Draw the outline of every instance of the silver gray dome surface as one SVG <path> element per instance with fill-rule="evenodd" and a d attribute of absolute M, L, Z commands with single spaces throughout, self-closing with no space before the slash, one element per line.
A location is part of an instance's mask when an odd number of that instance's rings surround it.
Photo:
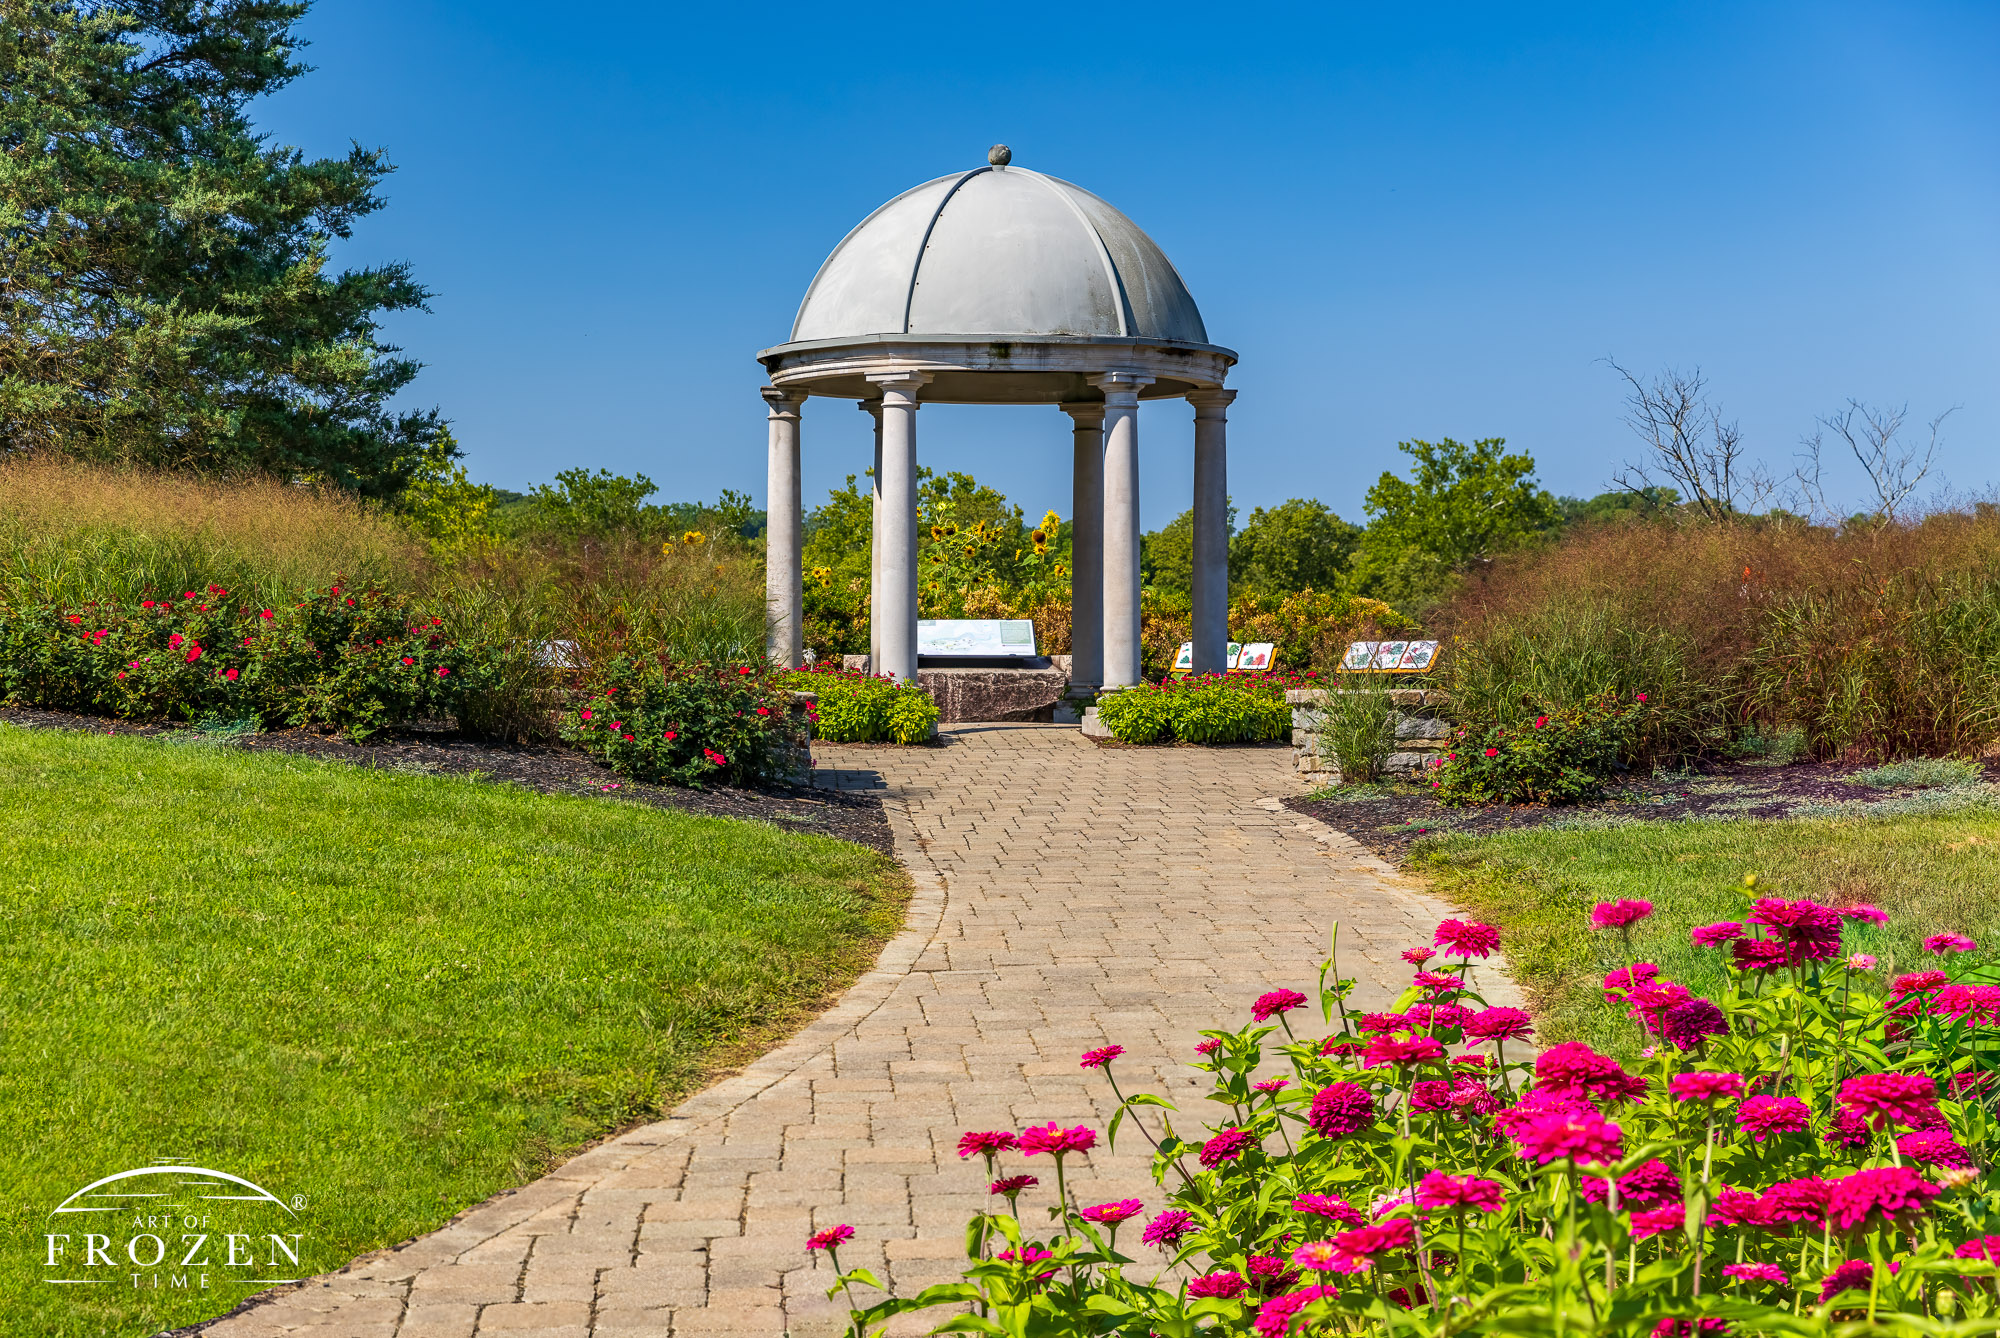
<path fill-rule="evenodd" d="M 793 327 L 791 342 L 861 340 L 891 334 L 1010 338 L 1042 336 L 1136 338 L 1207 344 L 1205 325 L 1186 287 L 1159 247 L 1121 211 L 1076 185 L 1020 167 L 995 165 L 942 177 L 915 187 L 878 208 L 835 248 L 809 287 Z"/>

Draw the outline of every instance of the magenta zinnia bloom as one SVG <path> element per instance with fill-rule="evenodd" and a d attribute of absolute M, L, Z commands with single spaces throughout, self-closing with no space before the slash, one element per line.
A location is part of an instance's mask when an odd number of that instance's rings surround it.
<path fill-rule="evenodd" d="M 1988 1262 L 2000 1262 L 2000 1236 L 1989 1235 L 1968 1241 L 1958 1246 L 1954 1252 L 1954 1258 L 1984 1260 Z"/>
<path fill-rule="evenodd" d="M 1264 993 L 1253 1002 L 1251 1013 L 1254 1021 L 1262 1022 L 1306 1003 L 1306 996 L 1296 990 L 1281 989 Z"/>
<path fill-rule="evenodd" d="M 1656 979 L 1659 973 L 1658 965 L 1648 962 L 1637 962 L 1629 967 L 1616 969 L 1606 974 L 1603 980 L 1603 989 L 1608 999 L 1622 999 L 1627 991 L 1646 984 Z"/>
<path fill-rule="evenodd" d="M 1385 1035 L 1378 1035 L 1370 1041 L 1363 1056 L 1363 1067 L 1370 1068 L 1388 1064 L 1403 1065 L 1423 1063 L 1441 1060 L 1445 1053 L 1442 1044 L 1431 1037 L 1421 1036 L 1405 1039 L 1398 1039 Z"/>
<path fill-rule="evenodd" d="M 1079 1210 L 1079 1216 L 1085 1220 L 1110 1225 L 1115 1225 L 1123 1222 L 1143 1211 L 1143 1202 L 1137 1199 L 1126 1199 L 1097 1205 Z"/>
<path fill-rule="evenodd" d="M 1122 1046 L 1111 1045 L 1085 1052 L 1080 1058 L 1080 1067 L 1088 1069 L 1103 1067 L 1125 1052 Z"/>
<path fill-rule="evenodd" d="M 1349 1273 L 1362 1271 L 1370 1267 L 1375 1256 L 1388 1251 L 1411 1248 L 1415 1240 L 1415 1224 L 1407 1218 L 1391 1218 L 1373 1225 L 1338 1234 L 1332 1240 L 1337 1252 L 1333 1267 L 1339 1271 Z"/>
<path fill-rule="evenodd" d="M 1677 1099 L 1683 1101 L 1707 1101 L 1740 1097 L 1744 1089 L 1744 1080 L 1740 1075 L 1705 1071 L 1696 1071 L 1674 1075 L 1669 1081 L 1669 1091 Z"/>
<path fill-rule="evenodd" d="M 1464 1035 L 1469 1043 L 1475 1044 L 1485 1041 L 1497 1042 L 1529 1039 L 1533 1033 L 1530 1016 L 1522 1010 L 1508 1007 L 1493 1007 L 1472 1015 L 1463 1024 Z"/>
<path fill-rule="evenodd" d="M 1761 1143 L 1771 1134 L 1782 1132 L 1802 1132 L 1810 1126 L 1810 1109 L 1795 1097 L 1753 1096 L 1742 1103 L 1737 1114 L 1738 1127 L 1752 1135 L 1755 1141 Z"/>
<path fill-rule="evenodd" d="M 1303 1267 L 1320 1271 L 1332 1270 L 1337 1260 L 1343 1257 L 1339 1248 L 1330 1241 L 1314 1241 L 1301 1246 L 1294 1250 L 1291 1256 L 1293 1262 Z"/>
<path fill-rule="evenodd" d="M 1502 1187 L 1496 1182 L 1472 1176 L 1456 1176 L 1434 1171 L 1427 1174 L 1417 1187 L 1415 1201 L 1418 1206 L 1429 1209 L 1475 1210 L 1489 1213 L 1498 1211 L 1503 1207 L 1504 1197 Z"/>
<path fill-rule="evenodd" d="M 1409 1015 L 1402 1013 L 1368 1013 L 1361 1016 L 1357 1025 L 1359 1030 L 1365 1034 L 1386 1033 L 1413 1029 L 1413 1020 Z"/>
<path fill-rule="evenodd" d="M 812 1250 L 832 1250 L 854 1237 L 855 1231 L 850 1225 L 840 1224 L 812 1235 L 807 1242 L 807 1249 Z"/>
<path fill-rule="evenodd" d="M 1414 1083 L 1411 1088 L 1410 1107 L 1413 1111 L 1431 1113 L 1452 1108 L 1452 1080 L 1428 1080 Z"/>
<path fill-rule="evenodd" d="M 1338 1287 L 1330 1285 L 1314 1285 L 1277 1297 L 1264 1303 L 1258 1310 L 1253 1326 L 1259 1338 L 1287 1338 L 1295 1315 L 1314 1300 L 1335 1298 L 1339 1295 Z"/>
<path fill-rule="evenodd" d="M 1793 960 L 1823 959 L 1838 956 L 1842 926 L 1839 914 L 1807 899 L 1788 901 L 1771 898 L 1760 898 L 1753 902 L 1749 921 L 1776 930 Z"/>
<path fill-rule="evenodd" d="M 1819 1297 L 1820 1303 L 1824 1304 L 1843 1292 L 1851 1291 L 1864 1292 L 1869 1290 L 1873 1274 L 1873 1266 L 1869 1261 L 1851 1260 L 1836 1267 L 1824 1280 Z"/>
<path fill-rule="evenodd" d="M 993 1195 L 1011 1196 L 1016 1195 L 1028 1188 L 1040 1183 L 1038 1178 L 1032 1175 L 1018 1175 L 995 1180 L 989 1187 L 989 1193 Z"/>
<path fill-rule="evenodd" d="M 1263 1296 L 1270 1296 L 1296 1284 L 1301 1276 L 1298 1269 L 1291 1266 L 1284 1259 L 1268 1255 L 1251 1255 L 1247 1261 L 1248 1279 L 1252 1290 Z"/>
<path fill-rule="evenodd" d="M 1241 1274 L 1233 1271 L 1225 1271 L 1205 1275 L 1189 1280 L 1187 1295 L 1192 1298 L 1209 1298 L 1232 1299 L 1242 1296 L 1248 1284 Z"/>
<path fill-rule="evenodd" d="M 1349 1226 L 1358 1227 L 1366 1224 L 1368 1218 L 1341 1198 L 1322 1194 L 1302 1194 L 1293 1200 L 1291 1206 L 1293 1211 L 1342 1223 Z"/>
<path fill-rule="evenodd" d="M 1968 937 L 1954 933 L 1943 933 L 1926 937 L 1922 942 L 1926 950 L 1936 954 L 1969 952 L 1976 949 L 1976 943 Z"/>
<path fill-rule="evenodd" d="M 1240 1157 L 1245 1149 L 1255 1144 L 1255 1137 L 1249 1130 L 1241 1128 L 1230 1128 L 1214 1135 L 1202 1145 L 1199 1155 L 1199 1161 L 1205 1168 L 1215 1169 L 1227 1161 Z"/>
<path fill-rule="evenodd" d="M 1169 1249 L 1176 1245 L 1192 1226 L 1193 1218 L 1189 1211 L 1173 1210 L 1161 1213 L 1151 1220 L 1141 1235 L 1142 1243 L 1157 1246 L 1163 1250 Z"/>
<path fill-rule="evenodd" d="M 1644 1095 L 1647 1080 L 1626 1074 L 1614 1059 L 1598 1054 L 1583 1042 L 1567 1042 L 1548 1048 L 1536 1060 L 1536 1087 L 1543 1095 L 1585 1097 L 1593 1099 L 1632 1099 Z"/>
<path fill-rule="evenodd" d="M 1858 1171 L 1827 1184 L 1827 1217 L 1835 1229 L 1848 1230 L 1861 1226 L 1872 1216 L 1879 1216 L 1887 1225 L 1900 1215 L 1924 1213 L 1928 1201 L 1944 1192 L 1908 1168 L 1892 1166 Z"/>
<path fill-rule="evenodd" d="M 1016 1148 L 1016 1136 L 1009 1131 L 986 1131 L 982 1132 L 969 1132 L 962 1135 L 957 1146 L 957 1153 L 962 1159 L 974 1154 L 989 1156 Z"/>
<path fill-rule="evenodd" d="M 1264 1093 L 1274 1095 L 1290 1085 L 1291 1080 L 1286 1078 L 1280 1078 L 1257 1082 L 1254 1086 L 1254 1090 Z"/>
<path fill-rule="evenodd" d="M 1596 1111 L 1585 1110 L 1536 1115 L 1517 1124 L 1512 1135 L 1522 1158 L 1543 1164 L 1566 1158 L 1581 1162 L 1604 1163 L 1616 1161 L 1622 1154 L 1620 1126 L 1606 1122 Z"/>
<path fill-rule="evenodd" d="M 1831 1183 L 1817 1178 L 1807 1177 L 1773 1185 L 1764 1192 L 1759 1201 L 1760 1224 L 1805 1223 L 1816 1227 L 1824 1224 Z"/>
<path fill-rule="evenodd" d="M 1705 1221 L 1713 1225 L 1753 1226 L 1763 1228 L 1769 1228 L 1775 1221 L 1757 1193 L 1725 1186 L 1718 1191 Z"/>
<path fill-rule="evenodd" d="M 1069 1153 L 1087 1153 L 1095 1144 L 1096 1136 L 1093 1130 L 1083 1125 L 1063 1130 L 1052 1120 L 1046 1127 L 1031 1126 L 1018 1136 L 1017 1146 L 1023 1155 L 1031 1156 L 1046 1152 L 1059 1156 Z"/>
<path fill-rule="evenodd" d="M 1207 1038 L 1197 1043 L 1195 1047 L 1196 1052 L 1204 1056 L 1211 1056 L 1222 1048 L 1223 1042 L 1220 1038 Z"/>
<path fill-rule="evenodd" d="M 1679 1176 L 1669 1164 L 1656 1159 L 1638 1168 L 1618 1181 L 1620 1207 L 1629 1211 L 1656 1208 L 1670 1202 L 1678 1204 L 1683 1196 Z M 1585 1200 L 1592 1203 L 1605 1202 L 1608 1198 L 1609 1181 L 1606 1177 L 1586 1176 L 1581 1178 L 1579 1188 Z"/>
<path fill-rule="evenodd" d="M 1420 966 L 1436 954 L 1433 948 L 1419 947 L 1406 950 L 1401 954 L 1403 960 L 1415 966 Z"/>
<path fill-rule="evenodd" d="M 1838 1098 L 1841 1104 L 1869 1117 L 1878 1132 L 1893 1123 L 1915 1128 L 1922 1127 L 1935 1116 L 1936 1082 L 1926 1074 L 1880 1073 L 1856 1076 L 1843 1082 Z"/>
<path fill-rule="evenodd" d="M 1426 971 L 1419 971 L 1413 976 L 1412 983 L 1433 994 L 1456 993 L 1462 992 L 1462 983 L 1456 976 Z"/>
<path fill-rule="evenodd" d="M 1692 1049 L 1708 1036 L 1729 1034 L 1729 1026 L 1720 1009 L 1708 999 L 1691 999 L 1672 1006 L 1666 1011 L 1662 1019 L 1661 1034 L 1669 1043 L 1682 1050 Z"/>
<path fill-rule="evenodd" d="M 1782 1268 L 1774 1264 L 1754 1263 L 1726 1264 L 1722 1269 L 1724 1275 L 1746 1282 L 1761 1282 L 1783 1287 L 1788 1285 L 1789 1278 Z"/>
<path fill-rule="evenodd" d="M 1479 923 L 1448 919 L 1438 924 L 1434 937 L 1434 943 L 1449 955 L 1485 958 L 1498 948 L 1500 940 L 1499 931 L 1494 927 Z"/>
<path fill-rule="evenodd" d="M 1740 939 L 1731 944 L 1733 964 L 1737 970 L 1745 972 L 1775 970 L 1790 964 L 1792 954 L 1784 943 L 1768 940 Z"/>
<path fill-rule="evenodd" d="M 1903 1136 L 1897 1142 L 1897 1148 L 1902 1155 L 1921 1164 L 1955 1168 L 1967 1168 L 1973 1165 L 1969 1151 L 1958 1143 L 1948 1130 L 1923 1130 Z"/>
<path fill-rule="evenodd" d="M 1892 993 L 1897 997 L 1933 990 L 1946 984 L 1949 978 L 1943 971 L 1926 971 L 1897 976 L 1892 983 Z"/>
<path fill-rule="evenodd" d="M 1631 1217 L 1631 1235 L 1636 1240 L 1642 1240 L 1668 1231 L 1679 1230 L 1684 1226 L 1685 1206 L 1677 1202 L 1657 1208 L 1633 1213 Z"/>
<path fill-rule="evenodd" d="M 1653 914 L 1653 905 L 1650 901 L 1641 899 L 1621 899 L 1615 902 L 1599 902 L 1594 905 L 1591 912 L 1591 919 L 1594 926 L 1599 929 L 1620 928 L 1649 917 Z"/>
<path fill-rule="evenodd" d="M 1867 1146 L 1872 1137 L 1865 1117 L 1857 1110 L 1843 1106 L 1835 1115 L 1833 1123 L 1822 1135 L 1823 1141 L 1832 1146 L 1853 1149 Z"/>
<path fill-rule="evenodd" d="M 1691 931 L 1691 942 L 1696 946 L 1719 946 L 1732 940 L 1743 937 L 1744 931 L 1741 922 L 1719 922 L 1697 927 Z"/>
<path fill-rule="evenodd" d="M 1354 1083 L 1333 1083 L 1315 1095 L 1309 1111 L 1308 1124 L 1320 1136 L 1331 1139 L 1343 1138 L 1373 1123 L 1374 1111 L 1372 1098 L 1367 1090 Z"/>
<path fill-rule="evenodd" d="M 1870 904 L 1855 904 L 1838 908 L 1836 913 L 1845 919 L 1872 922 L 1878 924 L 1886 923 L 1888 917 L 1887 913 Z"/>

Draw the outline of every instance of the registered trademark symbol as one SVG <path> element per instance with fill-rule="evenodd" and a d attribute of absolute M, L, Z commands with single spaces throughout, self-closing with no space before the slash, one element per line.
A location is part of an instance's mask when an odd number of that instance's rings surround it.
<path fill-rule="evenodd" d="M 302 1195 L 294 1195 L 291 1201 L 291 1205 L 294 1210 L 301 1210 L 306 1206 L 307 1200 L 306 1196 Z"/>

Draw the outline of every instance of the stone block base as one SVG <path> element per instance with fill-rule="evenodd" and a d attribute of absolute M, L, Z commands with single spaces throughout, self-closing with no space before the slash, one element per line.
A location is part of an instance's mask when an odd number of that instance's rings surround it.
<path fill-rule="evenodd" d="M 1069 685 L 1066 671 L 1052 666 L 1044 669 L 942 668 L 919 668 L 918 684 L 931 692 L 940 709 L 940 723 L 1027 721 L 1053 722 L 1057 705 L 1066 699 Z"/>

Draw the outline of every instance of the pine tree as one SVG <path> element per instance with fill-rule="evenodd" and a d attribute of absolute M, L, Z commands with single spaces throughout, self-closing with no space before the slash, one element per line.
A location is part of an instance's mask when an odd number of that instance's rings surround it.
<path fill-rule="evenodd" d="M 356 147 L 344 158 L 312 160 L 257 133 L 248 106 L 306 72 L 294 30 L 307 4 L 259 0 L 0 0 L 0 453 L 48 449 L 91 458 L 227 472 L 258 470 L 321 481 L 373 496 L 394 495 L 444 439 L 438 413 L 393 412 L 388 402 L 420 368 L 377 337 L 382 313 L 423 307 L 428 295 L 403 264 L 340 272 L 329 267 L 328 246 L 383 203 L 375 188 L 392 168 L 380 151 Z"/>

